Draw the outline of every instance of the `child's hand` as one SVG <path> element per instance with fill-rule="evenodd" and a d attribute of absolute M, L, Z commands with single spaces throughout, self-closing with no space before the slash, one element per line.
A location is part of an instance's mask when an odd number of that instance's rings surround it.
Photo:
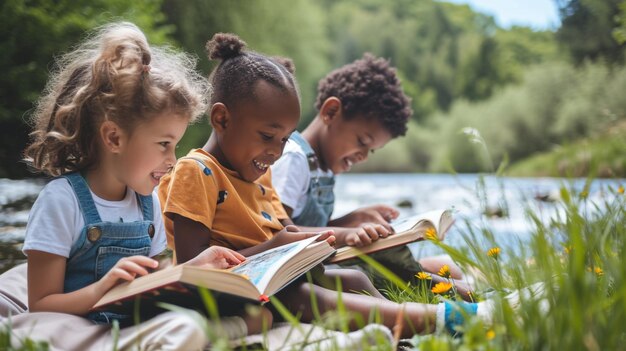
<path fill-rule="evenodd" d="M 148 274 L 150 272 L 145 268 L 154 269 L 158 267 L 158 261 L 146 256 L 132 256 L 128 257 L 125 257 L 119 260 L 98 282 L 100 286 L 102 295 L 103 294 L 121 281 L 133 281 L 138 275 L 141 276 Z"/>
<path fill-rule="evenodd" d="M 394 231 L 388 223 L 399 216 L 399 212 L 395 208 L 382 204 L 380 205 L 376 205 L 360 208 L 340 218 L 330 222 L 328 225 L 344 227 L 358 227 L 366 223 L 381 224 L 390 231 Z"/>
<path fill-rule="evenodd" d="M 211 246 L 199 254 L 194 258 L 186 262 L 186 264 L 198 266 L 202 266 L 205 265 L 211 268 L 221 269 L 225 269 L 239 264 L 247 259 L 243 255 L 233 250 L 218 246 Z"/>
<path fill-rule="evenodd" d="M 288 225 L 282 230 L 276 233 L 268 242 L 268 249 L 276 247 L 290 243 L 302 240 L 314 236 L 319 236 L 318 241 L 326 240 L 329 244 L 333 245 L 335 241 L 334 233 L 331 229 L 323 232 L 300 232 L 296 226 Z"/>
<path fill-rule="evenodd" d="M 370 223 L 366 223 L 357 228 L 346 228 L 345 233 L 343 239 L 344 243 L 349 246 L 354 246 L 358 247 L 367 245 L 377 240 L 381 237 L 386 237 L 393 233 L 388 228 L 380 224 Z"/>

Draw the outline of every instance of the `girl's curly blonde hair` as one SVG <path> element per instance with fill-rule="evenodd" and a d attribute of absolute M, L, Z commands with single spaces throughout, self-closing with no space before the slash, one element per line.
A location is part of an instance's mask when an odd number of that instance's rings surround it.
<path fill-rule="evenodd" d="M 74 50 L 59 58 L 43 95 L 38 102 L 32 118 L 34 129 L 31 135 L 32 142 L 24 152 L 25 159 L 34 170 L 54 176 L 73 171 L 82 171 L 95 165 L 98 161 L 98 130 L 102 122 L 108 120 L 115 122 L 131 134 L 137 123 L 165 113 L 186 117 L 192 122 L 205 112 L 209 95 L 208 81 L 195 71 L 196 59 L 166 47 L 149 47 L 146 37 L 134 24 L 123 22 L 106 25 L 98 29 Z"/>

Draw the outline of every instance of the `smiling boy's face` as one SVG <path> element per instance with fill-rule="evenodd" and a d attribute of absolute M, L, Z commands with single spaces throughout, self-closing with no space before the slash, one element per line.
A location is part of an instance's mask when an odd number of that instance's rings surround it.
<path fill-rule="evenodd" d="M 319 151 L 318 158 L 323 169 L 330 170 L 335 174 L 339 174 L 350 170 L 352 165 L 366 161 L 368 157 L 369 153 L 382 147 L 392 139 L 391 133 L 375 118 L 368 118 L 359 115 L 347 120 L 339 113 L 331 119 L 324 122 L 326 126 L 323 138 L 320 138 L 324 141 L 319 145 Z"/>
<path fill-rule="evenodd" d="M 232 106 L 221 105 L 225 111 L 216 111 L 215 105 L 212 111 L 212 122 L 217 138 L 218 150 L 209 150 L 223 166 L 236 172 L 246 181 L 253 182 L 266 173 L 268 169 L 282 154 L 285 144 L 292 132 L 296 129 L 300 116 L 300 106 L 298 98 L 295 92 L 282 90 L 263 81 L 259 81 L 255 89 L 255 99 Z M 223 116 L 213 117 L 214 113 L 223 113 Z"/>

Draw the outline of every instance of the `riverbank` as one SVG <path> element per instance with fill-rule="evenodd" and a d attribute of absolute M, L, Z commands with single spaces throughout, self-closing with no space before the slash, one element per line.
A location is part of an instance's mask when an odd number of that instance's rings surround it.
<path fill-rule="evenodd" d="M 507 176 L 526 177 L 586 177 L 590 175 L 603 178 L 626 178 L 626 122 L 614 126 L 593 137 L 584 139 L 557 147 L 553 151 L 541 153 L 514 164 L 506 172 Z"/>

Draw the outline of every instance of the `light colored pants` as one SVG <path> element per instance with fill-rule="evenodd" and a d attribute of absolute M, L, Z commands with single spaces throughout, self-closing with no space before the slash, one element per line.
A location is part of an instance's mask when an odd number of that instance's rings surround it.
<path fill-rule="evenodd" d="M 201 350 L 209 343 L 205 332 L 194 318 L 200 316 L 195 312 L 189 311 L 189 313 L 167 312 L 138 325 L 124 328 L 119 331 L 119 337 L 114 337 L 111 325 L 97 325 L 84 318 L 68 314 L 49 312 L 27 313 L 27 291 L 26 264 L 22 264 L 0 275 L 0 327 L 3 331 L 7 326 L 11 331 L 11 344 L 16 348 L 20 346 L 23 340 L 27 337 L 35 341 L 47 341 L 51 350 L 113 350 L 115 345 L 120 350 Z"/>
<path fill-rule="evenodd" d="M 208 343 L 207 337 L 202 329 L 193 318 L 186 314 L 175 312 L 167 312 L 138 325 L 124 328 L 119 331 L 119 338 L 114 337 L 111 325 L 98 325 L 84 318 L 67 314 L 50 312 L 39 312 L 37 313 L 25 313 L 4 319 L 1 323 L 10 325 L 11 330 L 12 346 L 19 348 L 23 340 L 27 337 L 35 341 L 47 341 L 51 350 L 112 350 L 116 348 L 120 350 L 202 350 Z"/>

